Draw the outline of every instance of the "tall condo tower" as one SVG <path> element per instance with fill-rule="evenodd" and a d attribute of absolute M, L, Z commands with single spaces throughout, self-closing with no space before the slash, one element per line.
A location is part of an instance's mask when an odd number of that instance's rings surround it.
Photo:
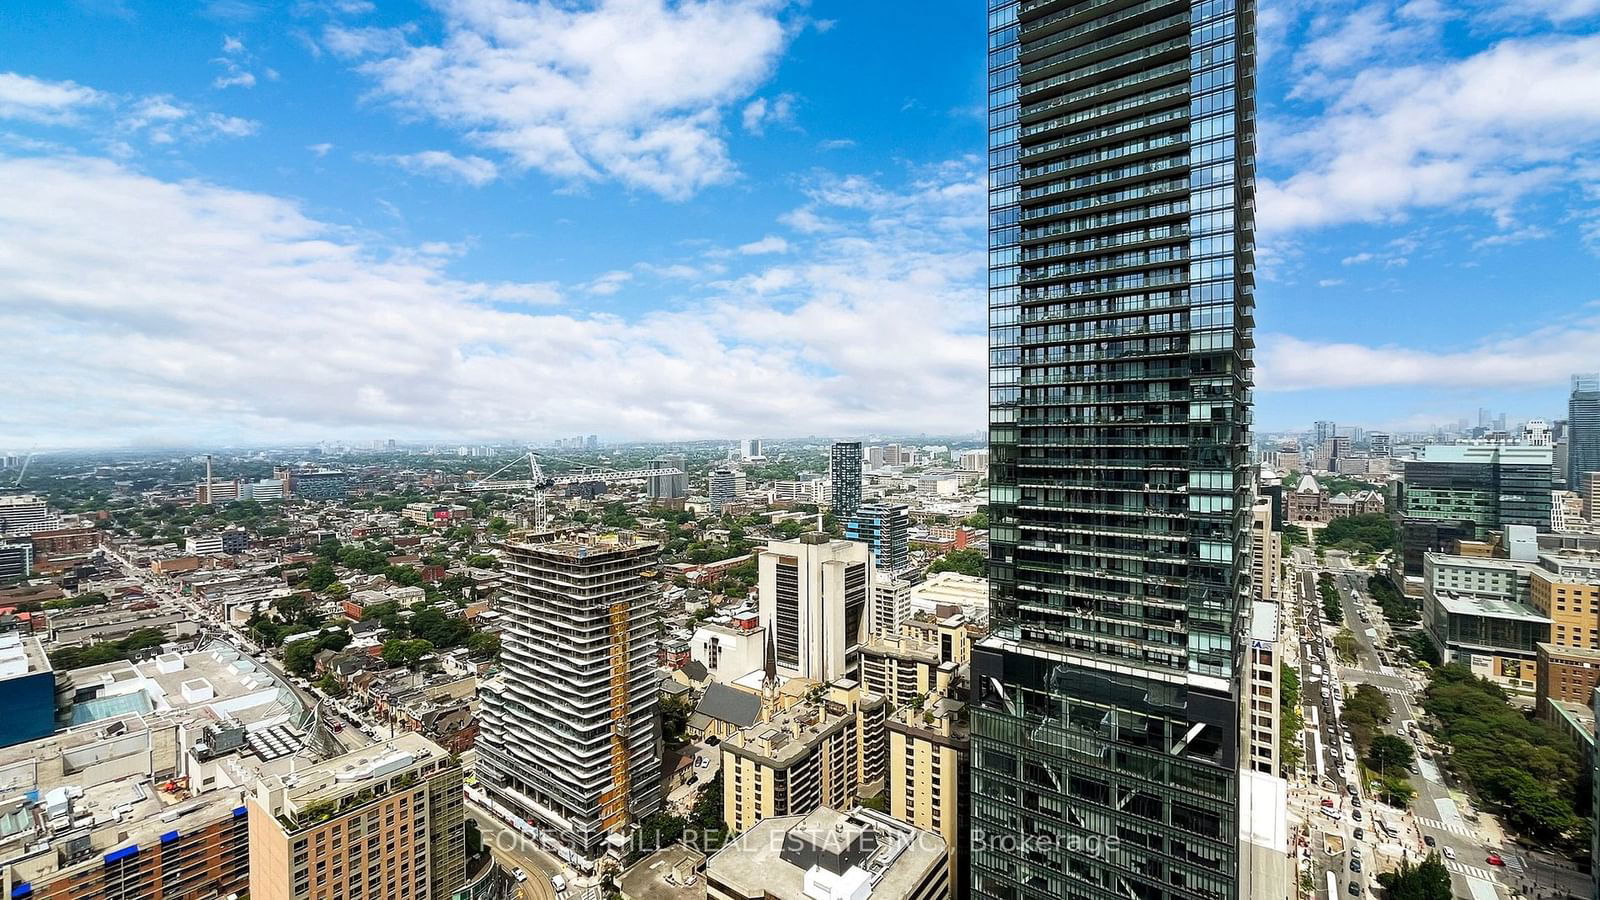
<path fill-rule="evenodd" d="M 1567 484 L 1569 490 L 1582 490 L 1587 473 L 1600 471 L 1600 374 L 1586 373 L 1572 375 L 1572 387 L 1569 399 L 1568 421 Z"/>
<path fill-rule="evenodd" d="M 830 452 L 831 504 L 835 516 L 841 519 L 855 514 L 861 502 L 862 492 L 862 446 L 860 442 L 834 442 Z"/>
<path fill-rule="evenodd" d="M 1255 5 L 1253 0 L 989 0 L 989 27 L 991 635 L 972 658 L 972 897 L 1012 900 L 1239 897 L 1241 633 L 1248 603 L 1250 480 L 1247 475 L 1253 316 Z"/>
<path fill-rule="evenodd" d="M 657 589 L 643 574 L 657 563 L 660 545 L 625 534 L 572 534 L 541 543 L 508 543 L 503 598 L 502 673 L 483 687 L 478 771 L 483 786 L 502 814 L 533 822 L 580 855 L 593 860 L 603 852 L 607 836 L 660 809 L 661 736 L 655 667 L 658 639 Z"/>

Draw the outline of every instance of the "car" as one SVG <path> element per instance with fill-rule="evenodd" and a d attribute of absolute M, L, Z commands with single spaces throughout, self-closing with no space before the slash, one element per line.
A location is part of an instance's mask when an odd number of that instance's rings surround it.
<path fill-rule="evenodd" d="M 1362 804 L 1361 799 L 1359 795 L 1352 795 L 1351 799 L 1351 803 L 1352 807 L 1356 808 L 1360 808 Z"/>
<path fill-rule="evenodd" d="M 1423 835 L 1423 841 L 1426 846 L 1431 848 L 1436 846 L 1436 839 L 1431 835 Z"/>
<path fill-rule="evenodd" d="M 1337 805 L 1332 798 L 1324 797 L 1321 801 L 1321 806 L 1325 808 L 1333 808 Z"/>
<path fill-rule="evenodd" d="M 1505 863 L 1501 856 L 1496 852 L 1490 852 L 1486 858 L 1486 862 L 1490 865 L 1495 866 L 1504 866 Z"/>
<path fill-rule="evenodd" d="M 559 894 L 565 892 L 567 885 L 563 875 L 557 874 L 551 877 L 551 883 L 555 891 Z"/>
<path fill-rule="evenodd" d="M 1347 790 L 1349 794 L 1353 797 L 1358 795 L 1358 788 L 1356 784 L 1352 783 L 1347 785 Z"/>
<path fill-rule="evenodd" d="M 1346 747 L 1343 752 L 1343 757 L 1346 762 L 1354 762 L 1356 757 L 1353 749 Z"/>
<path fill-rule="evenodd" d="M 1349 870 L 1353 873 L 1360 873 L 1362 870 L 1362 863 L 1360 858 L 1353 856 L 1349 862 Z"/>
<path fill-rule="evenodd" d="M 1350 854 L 1352 858 L 1359 859 L 1361 858 L 1361 854 L 1359 846 L 1352 845 L 1350 849 Z"/>
<path fill-rule="evenodd" d="M 1357 822 L 1362 821 L 1362 813 L 1360 809 L 1352 809 L 1351 814 L 1352 821 Z"/>
<path fill-rule="evenodd" d="M 1361 891 L 1359 883 L 1355 881 L 1350 881 L 1347 889 L 1349 894 L 1354 897 L 1358 897 L 1361 895 Z"/>
<path fill-rule="evenodd" d="M 1336 809 L 1326 807 L 1321 810 L 1322 814 L 1335 821 L 1338 821 L 1342 819 L 1342 814 Z"/>
<path fill-rule="evenodd" d="M 513 875 L 516 881 L 520 883 L 526 881 L 528 877 L 526 872 L 522 868 L 518 867 L 513 870 Z"/>
<path fill-rule="evenodd" d="M 1360 827 L 1353 828 L 1352 836 L 1354 840 L 1359 841 L 1363 840 L 1365 835 L 1364 828 Z"/>
<path fill-rule="evenodd" d="M 1452 861 L 1456 860 L 1456 852 L 1450 847 L 1447 846 L 1443 848 L 1443 854 L 1446 859 Z"/>

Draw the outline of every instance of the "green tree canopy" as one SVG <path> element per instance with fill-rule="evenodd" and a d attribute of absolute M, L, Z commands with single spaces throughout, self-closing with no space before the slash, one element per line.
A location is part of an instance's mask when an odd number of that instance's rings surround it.
<path fill-rule="evenodd" d="M 937 559 L 928 568 L 929 574 L 951 571 L 970 576 L 983 577 L 987 574 L 986 566 L 987 558 L 983 551 L 971 548 L 950 551 Z"/>

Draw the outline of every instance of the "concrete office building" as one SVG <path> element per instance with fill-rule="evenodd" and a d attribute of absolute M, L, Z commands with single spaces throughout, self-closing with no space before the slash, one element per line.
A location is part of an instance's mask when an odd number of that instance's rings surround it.
<path fill-rule="evenodd" d="M 1567 426 L 1567 484 L 1575 487 L 1582 484 L 1585 473 L 1600 471 L 1600 373 L 1573 374 L 1569 400 Z"/>
<path fill-rule="evenodd" d="M 860 645 L 866 640 L 872 577 L 870 550 L 862 543 L 833 539 L 822 533 L 809 533 L 793 541 L 772 541 L 758 555 L 758 607 L 762 624 L 772 631 L 778 670 L 782 675 L 829 683 L 843 677 L 857 677 Z"/>
<path fill-rule="evenodd" d="M 10 541 L 0 539 L 0 580 L 29 577 L 33 572 L 34 550 L 32 543 L 26 540 Z"/>
<path fill-rule="evenodd" d="M 1281 533 L 1273 529 L 1271 499 L 1264 497 L 1257 497 L 1251 508 L 1251 570 L 1252 600 L 1277 602 L 1279 574 L 1282 563 L 1281 554 Z"/>
<path fill-rule="evenodd" d="M 994 0 L 989 12 L 990 638 L 975 649 L 972 664 L 973 834 L 971 896 L 978 898 L 1233 898 L 1239 885 L 1241 632 L 1249 588 L 1249 431 L 1254 309 L 1255 3 L 1221 4 L 1111 2 L 1078 6 Z M 1115 858 L 1065 854 L 1069 869 L 1021 850 L 1036 831 L 1070 841 L 1119 834 L 1122 848 Z"/>
<path fill-rule="evenodd" d="M 419 734 L 409 732 L 283 776 L 271 775 L 260 781 L 249 800 L 250 898 L 257 900 L 446 900 L 466 882 L 463 778 L 459 765 L 444 749 Z"/>
<path fill-rule="evenodd" d="M 1244 743 L 1249 747 L 1248 766 L 1253 771 L 1282 777 L 1280 737 L 1281 731 L 1280 703 L 1281 691 L 1280 625 L 1278 603 L 1269 601 L 1253 601 L 1248 626 L 1249 645 L 1245 662 L 1249 689 L 1249 705 L 1241 719 Z"/>
<path fill-rule="evenodd" d="M 707 861 L 705 873 L 707 900 L 940 900 L 953 896 L 946 869 L 947 850 L 941 838 L 877 812 L 861 808 L 845 812 L 823 807 L 807 814 L 771 818 L 733 839 Z"/>
<path fill-rule="evenodd" d="M 862 445 L 858 442 L 835 442 L 830 450 L 831 509 L 841 519 L 854 515 L 862 500 Z"/>
<path fill-rule="evenodd" d="M 708 477 L 708 494 L 710 510 L 713 514 L 721 514 L 726 507 L 742 501 L 746 491 L 746 477 L 742 471 L 733 467 L 723 467 L 712 470 Z"/>
<path fill-rule="evenodd" d="M 317 470 L 294 473 L 291 483 L 294 495 L 311 500 L 342 500 L 348 495 L 349 478 L 345 472 L 332 470 Z"/>
<path fill-rule="evenodd" d="M 1374 457 L 1389 457 L 1393 451 L 1393 440 L 1392 435 L 1386 432 L 1375 432 L 1368 433 L 1368 441 L 1370 453 Z"/>
<path fill-rule="evenodd" d="M 978 472 L 987 476 L 990 456 L 988 449 L 963 450 L 960 454 L 958 464 L 961 471 Z"/>
<path fill-rule="evenodd" d="M 843 521 L 845 539 L 865 543 L 871 548 L 875 568 L 881 572 L 894 573 L 900 572 L 908 568 L 909 554 L 908 536 L 910 527 L 908 508 L 905 504 L 882 502 L 860 504 L 855 514 Z"/>
<path fill-rule="evenodd" d="M 741 440 L 739 453 L 742 460 L 765 460 L 764 447 L 760 438 L 750 438 Z"/>
<path fill-rule="evenodd" d="M 583 533 L 541 543 L 505 543 L 505 579 L 499 604 L 502 646 L 500 675 L 482 686 L 478 775 L 487 795 L 507 813 L 532 822 L 581 857 L 592 860 L 603 852 L 608 837 L 660 809 L 662 748 L 657 691 L 658 587 L 643 575 L 657 564 L 660 546 L 627 534 Z"/>
<path fill-rule="evenodd" d="M 60 517 L 50 512 L 44 499 L 33 495 L 0 496 L 0 537 L 25 537 L 36 532 L 62 528 Z"/>

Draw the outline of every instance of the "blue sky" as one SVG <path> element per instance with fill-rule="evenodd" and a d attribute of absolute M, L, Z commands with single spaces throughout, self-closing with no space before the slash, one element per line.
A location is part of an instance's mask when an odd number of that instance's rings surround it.
<path fill-rule="evenodd" d="M 439 0 L 425 4 L 339 0 L 22 2 L 0 9 L 0 197 L 0 353 L 0 374 L 17 385 L 0 420 L 0 446 L 163 441 L 467 437 L 536 439 L 590 431 L 620 439 L 976 430 L 983 415 L 983 20 L 981 4 L 860 2 Z M 1514 418 L 1559 415 L 1567 373 L 1600 366 L 1600 0 L 1373 3 L 1269 2 L 1262 5 L 1258 430 L 1303 426 L 1315 419 L 1416 428 L 1504 408 Z"/>

